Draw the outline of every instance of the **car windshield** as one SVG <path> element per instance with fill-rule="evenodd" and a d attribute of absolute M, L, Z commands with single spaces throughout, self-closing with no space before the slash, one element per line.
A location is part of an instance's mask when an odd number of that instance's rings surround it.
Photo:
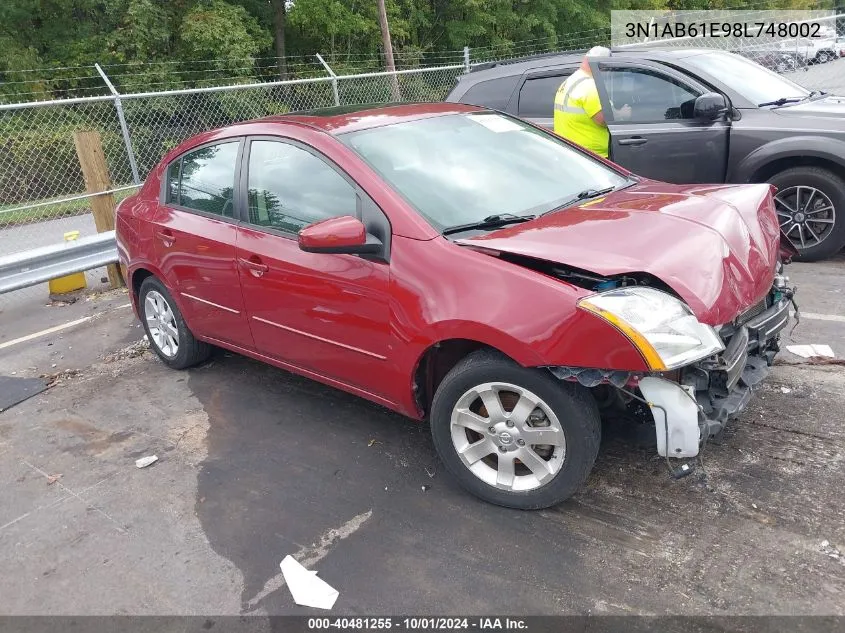
<path fill-rule="evenodd" d="M 556 137 L 512 118 L 489 112 L 438 116 L 342 134 L 340 138 L 370 165 L 438 230 L 482 221 L 492 216 L 516 215 L 525 216 L 546 212 L 569 202 L 581 192 L 619 187 L 628 184 L 630 180 L 597 160 L 575 149 Z"/>
<path fill-rule="evenodd" d="M 721 52 L 707 52 L 686 57 L 685 62 L 713 76 L 750 101 L 756 104 L 776 101 L 780 99 L 799 99 L 809 96 L 810 91 L 775 73 L 739 55 Z"/>

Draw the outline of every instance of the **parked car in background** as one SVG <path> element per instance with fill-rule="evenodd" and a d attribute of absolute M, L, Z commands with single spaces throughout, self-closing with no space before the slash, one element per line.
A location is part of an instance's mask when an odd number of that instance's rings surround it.
<path fill-rule="evenodd" d="M 818 91 L 811 91 L 739 55 L 710 49 L 615 50 L 611 57 L 591 62 L 610 133 L 610 159 L 641 176 L 677 183 L 730 183 L 769 182 L 777 187 L 776 201 L 779 222 L 805 261 L 825 259 L 845 246 L 845 98 Z M 553 127 L 553 105 L 556 89 L 581 63 L 583 51 L 480 65 L 460 77 L 446 101 L 468 103 L 501 110 L 549 128 Z M 632 106 L 632 119 L 623 121 L 613 120 L 609 103 Z"/>
<path fill-rule="evenodd" d="M 596 458 L 601 432 L 600 409 L 653 425 L 659 455 L 690 458 L 748 404 L 752 388 L 764 379 L 779 348 L 779 332 L 788 324 L 791 293 L 782 274 L 782 260 L 793 252 L 779 230 L 770 186 L 670 185 L 638 177 L 539 128 L 509 116 L 461 104 L 421 104 L 371 109 L 351 108 L 267 118 L 203 134 L 176 147 L 152 170 L 139 192 L 118 205 L 116 231 L 120 261 L 127 267 L 132 303 L 159 358 L 172 368 L 186 368 L 204 360 L 214 344 L 337 387 L 416 419 L 429 419 L 436 449 L 449 471 L 471 492 L 493 503 L 523 509 L 547 507 L 572 495 L 586 479 Z"/>
<path fill-rule="evenodd" d="M 826 63 L 838 58 L 839 54 L 836 45 L 836 39 L 832 37 L 826 38 L 799 38 L 782 40 L 778 44 L 781 51 L 794 55 L 798 60 L 800 65 L 806 65 L 820 63 Z"/>
<path fill-rule="evenodd" d="M 794 54 L 777 50 L 762 50 L 758 51 L 737 51 L 737 53 L 750 60 L 780 74 L 794 71 L 798 69 L 799 65 Z"/>

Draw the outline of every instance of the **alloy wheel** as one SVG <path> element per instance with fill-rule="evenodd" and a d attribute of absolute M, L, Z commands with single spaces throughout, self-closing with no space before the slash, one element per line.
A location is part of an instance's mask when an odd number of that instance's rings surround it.
<path fill-rule="evenodd" d="M 776 208 L 780 226 L 783 231 L 798 248 L 806 249 L 821 243 L 829 236 L 833 229 L 835 222 L 835 208 L 830 198 L 822 191 L 813 187 L 805 186 L 795 186 L 786 188 L 778 192 L 775 197 Z"/>
<path fill-rule="evenodd" d="M 540 397 L 516 385 L 507 383 L 485 383 L 466 391 L 458 400 L 451 414 L 451 436 L 453 445 L 459 457 L 468 470 L 484 482 L 499 489 L 516 492 L 533 490 L 542 486 L 554 478 L 563 466 L 566 453 L 566 442 L 562 426 L 553 411 Z"/>
<path fill-rule="evenodd" d="M 173 311 L 164 296 L 156 290 L 150 290 L 145 296 L 144 315 L 152 341 L 161 352 L 169 358 L 175 357 L 179 349 L 179 335 L 175 317 Z"/>

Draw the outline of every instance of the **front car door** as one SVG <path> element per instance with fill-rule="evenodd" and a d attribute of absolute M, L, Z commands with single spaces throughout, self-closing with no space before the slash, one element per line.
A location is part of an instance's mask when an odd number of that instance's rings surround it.
<path fill-rule="evenodd" d="M 695 99 L 708 90 L 690 77 L 658 64 L 644 61 L 611 60 L 593 61 L 591 65 L 597 84 L 610 135 L 610 159 L 638 175 L 672 183 L 721 183 L 725 178 L 730 127 L 730 121 L 705 121 L 692 118 Z M 612 108 L 620 109 L 630 105 L 631 115 L 627 121 L 614 118 Z"/>
<path fill-rule="evenodd" d="M 237 249 L 242 290 L 257 351 L 265 355 L 380 396 L 388 389 L 379 366 L 387 367 L 389 352 L 389 264 L 381 257 L 303 252 L 298 246 L 297 235 L 301 229 L 319 220 L 346 215 L 356 216 L 390 248 L 389 221 L 363 190 L 333 163 L 308 146 L 286 139 L 259 137 L 248 139 L 241 179 L 243 223 L 239 229 Z"/>
<path fill-rule="evenodd" d="M 235 138 L 208 144 L 187 152 L 169 164 L 161 195 L 161 203 L 153 219 L 157 259 L 166 283 L 178 295 L 177 299 L 188 324 L 197 335 L 216 339 L 251 349 L 252 339 L 246 320 L 235 260 L 235 246 L 238 222 L 235 212 L 235 186 L 237 169 L 243 139 Z"/>

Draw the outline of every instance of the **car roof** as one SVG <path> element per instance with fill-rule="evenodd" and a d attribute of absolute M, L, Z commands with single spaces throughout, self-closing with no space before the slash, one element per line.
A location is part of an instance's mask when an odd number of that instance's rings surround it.
<path fill-rule="evenodd" d="M 333 135 L 339 134 L 450 114 L 460 114 L 486 110 L 480 107 L 459 103 L 405 103 L 401 104 L 372 104 L 332 107 L 296 112 L 249 121 L 237 125 L 242 125 L 259 123 L 280 124 L 292 123 L 316 128 Z"/>
<path fill-rule="evenodd" d="M 458 81 L 462 84 L 472 84 L 495 77 L 520 75 L 529 70 L 540 69 L 546 67 L 580 62 L 586 50 L 570 51 L 559 53 L 547 53 L 533 56 L 514 59 L 482 63 L 473 68 L 471 72 L 460 76 Z M 648 47 L 626 48 L 613 48 L 610 59 L 621 56 L 660 60 L 680 59 L 704 53 L 725 52 L 717 49 L 699 48 L 662 48 L 658 45 Z"/>

